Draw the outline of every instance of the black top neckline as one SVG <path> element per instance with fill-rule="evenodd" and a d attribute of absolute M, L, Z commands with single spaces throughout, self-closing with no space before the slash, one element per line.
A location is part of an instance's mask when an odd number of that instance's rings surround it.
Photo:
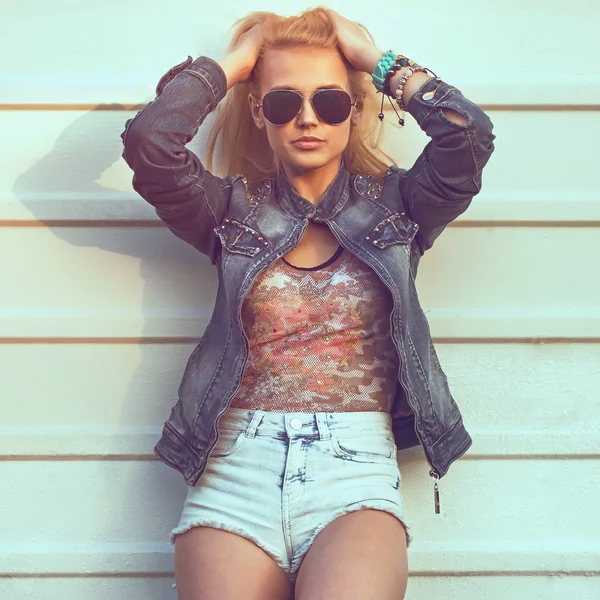
<path fill-rule="evenodd" d="M 311 267 L 305 267 L 297 266 L 290 264 L 282 255 L 281 259 L 283 262 L 294 269 L 304 271 L 313 271 L 321 269 L 331 264 L 340 256 L 344 249 L 343 246 L 339 245 L 335 253 L 325 262 L 315 266 Z"/>

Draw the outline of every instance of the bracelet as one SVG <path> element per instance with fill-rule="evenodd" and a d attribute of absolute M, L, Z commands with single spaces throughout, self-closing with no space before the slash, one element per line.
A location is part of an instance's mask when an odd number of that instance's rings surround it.
<path fill-rule="evenodd" d="M 423 68 L 412 60 L 405 56 L 398 54 L 395 62 L 390 68 L 386 75 L 382 90 L 386 95 L 391 96 L 393 95 L 390 89 L 390 83 L 391 79 L 395 73 L 397 71 L 404 67 Z"/>
<path fill-rule="evenodd" d="M 404 89 L 403 89 L 406 82 L 410 76 L 417 72 L 426 72 L 425 68 L 418 65 L 410 67 L 406 70 L 397 86 L 395 91 L 394 96 L 398 105 L 402 111 L 406 111 L 406 108 L 403 102 L 402 97 Z"/>
<path fill-rule="evenodd" d="M 408 78 L 416 72 L 429 72 L 438 79 L 437 75 L 429 69 L 418 64 L 404 55 L 396 54 L 391 49 L 384 54 L 375 67 L 372 74 L 372 81 L 378 91 L 382 93 L 382 102 L 381 111 L 378 116 L 382 122 L 384 118 L 383 109 L 383 100 L 386 94 L 389 98 L 392 94 L 390 87 L 390 83 L 394 73 L 404 67 L 409 67 L 404 73 L 393 95 L 395 98 L 398 105 L 402 111 L 407 111 L 402 100 L 403 88 Z M 392 104 L 400 125 L 404 126 L 404 120 L 400 117 Z"/>
<path fill-rule="evenodd" d="M 373 70 L 372 77 L 372 81 L 378 91 L 383 91 L 383 88 L 388 71 L 394 64 L 398 56 L 397 54 L 390 49 L 380 59 Z"/>

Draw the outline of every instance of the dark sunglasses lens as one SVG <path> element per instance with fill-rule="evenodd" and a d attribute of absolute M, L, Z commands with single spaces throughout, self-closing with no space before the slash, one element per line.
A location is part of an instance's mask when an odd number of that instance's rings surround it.
<path fill-rule="evenodd" d="M 313 100 L 314 108 L 322 120 L 329 124 L 334 125 L 344 122 L 350 114 L 351 110 L 351 99 L 348 93 L 342 90 L 322 90 L 315 93 Z"/>
<path fill-rule="evenodd" d="M 275 125 L 282 125 L 292 120 L 300 110 L 302 102 L 302 98 L 296 93 L 292 91 L 282 90 L 275 90 L 266 94 L 263 99 L 263 113 L 266 119 Z"/>

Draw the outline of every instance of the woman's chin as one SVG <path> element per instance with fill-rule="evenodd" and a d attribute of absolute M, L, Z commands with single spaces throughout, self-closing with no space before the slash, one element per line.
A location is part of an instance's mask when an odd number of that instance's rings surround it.
<path fill-rule="evenodd" d="M 290 153 L 287 158 L 289 164 L 299 168 L 317 168 L 328 164 L 334 158 L 329 152 L 325 152 L 322 150 L 316 150 L 312 151 L 298 151 Z"/>

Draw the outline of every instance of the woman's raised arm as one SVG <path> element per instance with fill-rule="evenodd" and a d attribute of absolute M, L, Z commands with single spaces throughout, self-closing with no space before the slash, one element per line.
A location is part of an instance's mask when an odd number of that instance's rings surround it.
<path fill-rule="evenodd" d="M 478 106 L 469 100 L 455 87 L 437 77 L 432 77 L 422 72 L 416 72 L 407 79 L 402 92 L 402 101 L 407 110 L 415 119 L 421 128 L 431 139 L 410 169 L 391 168 L 399 174 L 398 182 L 400 195 L 404 208 L 411 219 L 420 225 L 415 238 L 418 243 L 421 255 L 430 248 L 447 225 L 467 209 L 473 197 L 480 191 L 482 183 L 482 171 L 494 150 L 493 124 L 488 115 Z M 329 13 L 335 22 L 340 45 L 345 56 L 356 69 L 371 73 L 384 54 L 356 23 L 329 9 Z M 403 67 L 391 77 L 390 90 L 395 91 L 408 67 Z"/>
<path fill-rule="evenodd" d="M 133 171 L 133 188 L 155 208 L 157 214 L 175 234 L 209 257 L 214 265 L 220 249 L 220 243 L 212 230 L 220 225 L 227 211 L 233 183 L 240 176 L 232 173 L 221 179 L 209 172 L 194 153 L 184 147 L 195 135 L 206 117 L 224 97 L 228 88 L 245 79 L 254 65 L 260 40 L 255 27 L 240 38 L 238 46 L 219 63 L 208 57 L 202 56 L 192 61 L 191 57 L 168 71 L 160 80 L 156 90 L 156 98 L 150 102 L 132 118 L 127 120 L 121 136 L 124 145 L 123 158 Z"/>
<path fill-rule="evenodd" d="M 420 225 L 416 237 L 421 255 L 430 248 L 449 223 L 466 211 L 475 195 L 482 189 L 482 171 L 494 150 L 493 124 L 488 115 L 478 106 L 465 97 L 458 89 L 438 78 L 430 78 L 408 99 L 407 110 L 416 120 L 421 128 L 431 139 L 410 169 L 399 169 L 399 189 L 407 214 Z"/>

